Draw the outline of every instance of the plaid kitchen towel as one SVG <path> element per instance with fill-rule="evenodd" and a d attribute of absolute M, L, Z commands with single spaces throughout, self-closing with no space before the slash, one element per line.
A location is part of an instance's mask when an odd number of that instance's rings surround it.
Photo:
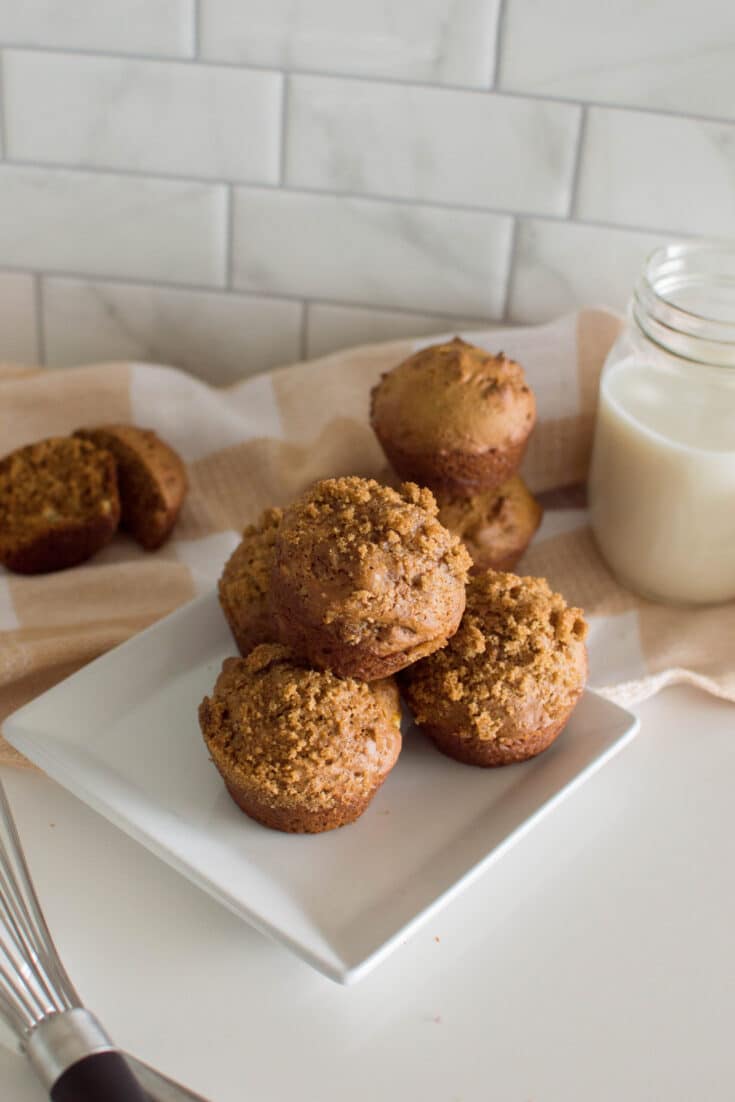
<path fill-rule="evenodd" d="M 191 491 L 171 541 L 155 554 L 145 553 L 123 533 L 87 564 L 56 574 L 24 578 L 0 571 L 0 721 L 14 709 L 214 583 L 243 526 L 255 520 L 266 506 L 285 504 L 317 478 L 345 474 L 388 477 L 387 463 L 368 424 L 369 391 L 380 375 L 432 339 L 383 343 L 355 348 L 246 379 L 228 389 L 216 389 L 170 367 L 132 363 L 115 363 L 68 369 L 0 368 L 0 454 L 38 439 L 96 423 L 126 421 L 155 429 L 179 451 L 189 467 Z M 543 576 L 572 603 L 583 606 L 590 620 L 590 679 L 593 687 L 623 704 L 641 700 L 671 682 L 685 681 L 735 701 L 735 602 L 691 611 L 643 601 L 616 583 L 597 552 L 587 524 L 583 494 L 593 432 L 598 380 L 604 359 L 619 330 L 621 320 L 606 311 L 586 309 L 543 326 L 461 333 L 465 339 L 494 351 L 502 350 L 523 364 L 537 398 L 539 417 L 523 467 L 524 477 L 547 509 L 543 524 L 517 570 Z M 20 760 L 16 752 L 0 740 L 0 761 Z"/>

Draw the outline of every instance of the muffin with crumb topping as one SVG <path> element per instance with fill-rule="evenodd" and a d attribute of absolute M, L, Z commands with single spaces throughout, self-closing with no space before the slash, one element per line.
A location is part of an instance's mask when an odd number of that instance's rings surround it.
<path fill-rule="evenodd" d="M 0 459 L 0 562 L 12 571 L 23 574 L 38 574 L 66 569 L 85 561 L 109 542 L 117 528 L 120 517 L 120 504 L 114 459 L 108 451 L 86 441 L 65 437 L 53 437 L 21 448 Z"/>
<path fill-rule="evenodd" d="M 547 749 L 564 728 L 584 688 L 587 671 L 585 639 L 587 628 L 581 609 L 568 607 L 561 595 L 552 592 L 545 579 L 489 571 L 472 577 L 468 587 L 466 611 L 459 629 L 446 648 L 411 667 L 403 675 L 406 698 L 417 724 L 444 753 L 462 762 L 482 766 L 498 766 L 526 760 Z"/>
<path fill-rule="evenodd" d="M 212 759 L 235 803 L 250 817 L 271 828 L 289 832 L 318 833 L 349 824 L 363 814 L 395 764 L 401 748 L 399 693 L 393 679 L 368 683 L 339 678 L 329 671 L 311 669 L 280 644 L 265 644 L 254 648 L 246 658 L 226 658 L 212 694 L 204 699 L 198 711 L 201 729 Z"/>
<path fill-rule="evenodd" d="M 535 399 L 520 365 L 502 353 L 494 355 L 457 337 L 450 341 L 424 348 L 384 374 L 371 394 L 371 424 L 387 456 L 399 475 L 439 492 L 465 497 L 498 487 L 516 471 L 522 459 L 536 416 Z"/>
<path fill-rule="evenodd" d="M 245 528 L 240 542 L 226 563 L 218 584 L 218 594 L 221 606 L 241 654 L 245 655 L 258 644 L 277 641 L 277 633 L 270 610 L 270 576 L 273 564 L 275 540 L 282 517 L 282 511 L 276 507 L 265 511 L 257 524 Z"/>
<path fill-rule="evenodd" d="M 437 520 L 437 505 L 430 491 L 408 483 L 398 491 L 368 479 L 353 476 L 320 481 L 285 511 L 275 541 L 275 555 L 271 579 L 271 604 L 280 639 L 315 666 L 330 669 L 338 675 L 369 681 L 386 677 L 444 645 L 457 629 L 464 609 L 466 580 L 472 560 L 460 541 Z"/>

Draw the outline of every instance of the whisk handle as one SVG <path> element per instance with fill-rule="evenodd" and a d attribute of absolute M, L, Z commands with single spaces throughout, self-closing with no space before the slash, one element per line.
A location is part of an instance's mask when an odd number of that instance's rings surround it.
<path fill-rule="evenodd" d="M 93 1053 L 68 1068 L 51 1088 L 50 1095 L 52 1102 L 149 1102 L 149 1097 L 134 1078 L 123 1056 L 117 1051 Z"/>

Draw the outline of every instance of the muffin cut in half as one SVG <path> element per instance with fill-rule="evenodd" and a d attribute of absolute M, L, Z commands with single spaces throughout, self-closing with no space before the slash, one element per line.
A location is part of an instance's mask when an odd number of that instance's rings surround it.
<path fill-rule="evenodd" d="M 121 517 L 114 459 L 110 453 L 87 441 L 58 436 L 16 450 L 0 460 L 0 562 L 12 571 L 23 574 L 38 574 L 66 569 L 85 561 L 109 542 Z"/>
<path fill-rule="evenodd" d="M 551 591 L 546 580 L 490 571 L 473 576 L 468 586 L 466 611 L 459 629 L 445 649 L 409 668 L 402 677 L 405 695 L 416 722 L 444 753 L 462 762 L 482 766 L 498 766 L 526 760 L 547 749 L 564 728 L 584 688 L 587 671 L 585 640 L 587 627 L 580 609 L 568 607 L 563 598 Z"/>
<path fill-rule="evenodd" d="M 478 572 L 490 569 L 509 571 L 515 567 L 539 526 L 544 511 L 517 474 L 494 490 L 484 491 L 469 497 L 437 494 L 440 521 L 463 541 L 473 560 L 473 571 Z"/>
<path fill-rule="evenodd" d="M 175 524 L 188 489 L 186 469 L 179 455 L 152 430 L 129 425 L 105 425 L 94 428 L 78 430 L 74 435 L 78 438 L 88 440 L 112 453 L 116 462 L 122 511 L 120 526 L 128 531 L 145 550 L 154 551 L 167 540 Z"/>
<path fill-rule="evenodd" d="M 246 658 L 226 658 L 213 692 L 200 706 L 199 717 L 203 738 L 233 800 L 246 814 L 266 826 L 288 832 L 318 833 L 349 824 L 361 816 L 397 761 L 401 746 L 399 695 L 392 678 L 370 684 L 336 677 L 332 672 L 310 669 L 279 644 L 265 644 L 254 648 Z"/>
<path fill-rule="evenodd" d="M 499 486 L 517 471 L 536 417 L 535 399 L 520 365 L 501 353 L 493 355 L 456 337 L 452 341 L 424 348 L 385 374 L 371 395 L 371 424 L 387 456 L 401 477 L 449 494 L 469 496 Z"/>
<path fill-rule="evenodd" d="M 245 655 L 258 644 L 277 641 L 277 633 L 270 609 L 270 579 L 274 558 L 275 539 L 282 517 L 282 509 L 272 508 L 265 511 L 257 525 L 250 525 L 244 529 L 241 540 L 226 563 L 218 584 L 219 601 L 241 654 Z"/>
<path fill-rule="evenodd" d="M 276 539 L 270 599 L 280 639 L 314 665 L 368 681 L 386 677 L 442 646 L 458 627 L 465 604 L 465 585 L 471 560 L 458 538 L 449 533 L 438 521 L 436 504 L 430 491 L 406 483 L 399 492 L 371 480 L 352 476 L 319 482 L 285 511 Z"/>

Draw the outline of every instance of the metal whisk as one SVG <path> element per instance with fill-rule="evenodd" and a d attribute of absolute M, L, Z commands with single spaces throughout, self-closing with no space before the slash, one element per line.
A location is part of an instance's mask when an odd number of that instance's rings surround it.
<path fill-rule="evenodd" d="M 92 1014 L 85 1009 L 57 953 L 34 888 L 5 791 L 0 782 L 0 1015 L 18 1038 L 33 1067 L 54 1102 L 198 1102 L 206 1101 L 118 1049 Z"/>

